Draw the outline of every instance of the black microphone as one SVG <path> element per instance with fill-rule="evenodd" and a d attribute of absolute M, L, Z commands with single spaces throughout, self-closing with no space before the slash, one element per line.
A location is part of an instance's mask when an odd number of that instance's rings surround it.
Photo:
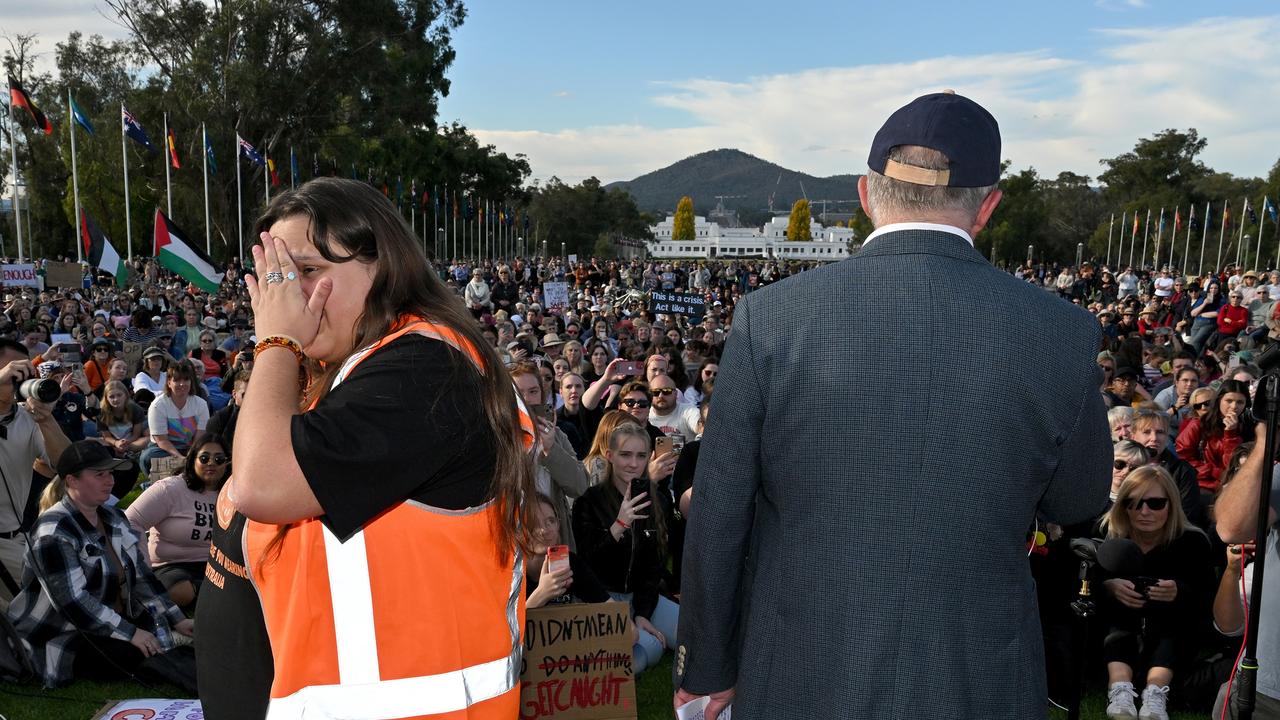
<path fill-rule="evenodd" d="M 1143 562 L 1143 554 L 1140 548 L 1131 540 L 1122 538 L 1115 538 L 1104 541 L 1097 551 L 1097 561 L 1102 568 L 1111 574 L 1120 577 L 1127 577 L 1141 574 Z"/>
<path fill-rule="evenodd" d="M 1156 583 L 1156 579 L 1143 576 L 1144 555 L 1139 547 L 1132 540 L 1121 538 L 1113 538 L 1102 543 L 1097 552 L 1098 565 L 1114 576 L 1132 581 L 1136 591 L 1145 596 L 1149 588 Z"/>

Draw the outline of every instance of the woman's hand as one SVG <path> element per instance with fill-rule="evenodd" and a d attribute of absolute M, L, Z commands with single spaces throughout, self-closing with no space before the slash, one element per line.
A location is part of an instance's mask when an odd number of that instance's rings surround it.
<path fill-rule="evenodd" d="M 659 481 L 668 477 L 673 473 L 678 457 L 675 452 L 667 452 L 660 455 L 656 455 L 652 457 L 647 466 L 649 478 L 655 482 Z"/>
<path fill-rule="evenodd" d="M 617 368 L 618 365 L 627 361 L 621 358 L 615 358 L 609 362 L 605 369 L 602 379 L 609 383 L 618 383 L 624 381 L 631 376 L 620 372 Z"/>
<path fill-rule="evenodd" d="M 665 649 L 667 644 L 665 636 L 646 618 L 638 616 L 635 619 L 635 623 L 638 628 L 647 632 L 659 640 Z"/>
<path fill-rule="evenodd" d="M 1119 578 L 1114 578 L 1104 582 L 1104 586 L 1113 597 L 1124 606 L 1136 610 L 1140 610 L 1146 605 L 1146 599 L 1143 595 L 1137 592 L 1135 586 L 1131 581 Z"/>
<path fill-rule="evenodd" d="M 1224 429 L 1229 432 L 1237 429 L 1238 423 L 1238 418 L 1236 414 L 1228 412 L 1229 413 L 1224 413 L 1223 418 Z"/>
<path fill-rule="evenodd" d="M 572 583 L 572 571 L 570 567 L 566 566 L 555 572 L 550 572 L 550 562 L 544 557 L 537 588 L 531 593 L 526 606 L 530 608 L 541 607 L 551 600 L 564 595 Z"/>
<path fill-rule="evenodd" d="M 1177 597 L 1177 583 L 1173 580 L 1160 580 L 1150 587 L 1147 594 L 1148 599 L 1154 601 L 1171 602 Z"/>
<path fill-rule="evenodd" d="M 173 629 L 177 632 L 188 637 L 194 637 L 194 621 L 188 618 L 181 621 L 174 625 Z"/>
<path fill-rule="evenodd" d="M 648 493 L 641 493 L 633 499 L 630 495 L 630 487 L 625 494 L 616 519 L 627 527 L 631 526 L 635 520 L 648 518 L 647 514 L 641 514 L 642 511 L 650 506 L 651 502 L 648 499 Z"/>
<path fill-rule="evenodd" d="M 138 648 L 145 657 L 151 657 L 162 652 L 158 639 L 151 633 L 138 627 L 129 643 Z"/>
<path fill-rule="evenodd" d="M 263 243 L 252 248 L 255 267 L 262 271 L 261 279 L 246 274 L 245 283 L 251 298 L 255 321 L 255 331 L 258 338 L 280 335 L 291 337 L 306 349 L 316 337 L 325 304 L 333 288 L 331 278 L 322 278 L 316 285 L 309 299 L 303 292 L 300 281 L 300 272 L 283 241 L 264 232 L 260 234 Z M 281 273 L 285 279 L 275 283 L 266 282 L 271 273 Z"/>
<path fill-rule="evenodd" d="M 556 443 L 555 426 L 541 418 L 537 418 L 536 421 L 538 428 L 541 448 L 541 452 L 544 457 L 549 454 Z"/>

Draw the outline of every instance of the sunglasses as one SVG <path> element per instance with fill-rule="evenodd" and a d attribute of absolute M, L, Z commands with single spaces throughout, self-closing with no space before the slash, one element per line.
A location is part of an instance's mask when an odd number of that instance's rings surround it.
<path fill-rule="evenodd" d="M 620 403 L 626 407 L 635 408 L 637 407 L 642 408 L 648 408 L 651 404 L 648 400 L 640 399 L 624 399 Z"/>
<path fill-rule="evenodd" d="M 1124 460 L 1120 459 L 1113 460 L 1113 466 L 1116 471 L 1121 470 L 1128 469 L 1132 470 L 1141 467 L 1141 465 L 1131 464 Z"/>
<path fill-rule="evenodd" d="M 1207 408 L 1211 405 L 1211 402 L 1207 401 L 1204 402 L 1196 403 L 1192 406 L 1194 410 L 1199 410 Z"/>
<path fill-rule="evenodd" d="M 661 396 L 665 396 L 673 394 L 676 390 L 672 388 L 660 388 L 658 389 L 654 389 L 650 391 L 650 395 L 655 398 Z"/>
<path fill-rule="evenodd" d="M 1152 510 L 1157 512 L 1165 509 L 1168 504 L 1169 499 L 1165 497 L 1154 497 L 1152 498 L 1144 498 L 1135 500 L 1134 498 L 1126 498 L 1123 503 L 1126 510 L 1141 511 L 1144 506 Z"/>
<path fill-rule="evenodd" d="M 210 464 L 223 465 L 227 463 L 230 459 L 228 455 L 222 454 L 211 455 L 207 453 L 203 453 L 198 455 L 196 459 L 203 464 Z"/>

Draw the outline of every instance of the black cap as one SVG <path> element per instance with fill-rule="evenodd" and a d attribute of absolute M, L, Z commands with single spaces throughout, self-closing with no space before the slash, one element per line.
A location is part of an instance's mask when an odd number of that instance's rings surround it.
<path fill-rule="evenodd" d="M 997 122 L 991 114 L 975 102 L 951 91 L 921 96 L 893 113 L 875 135 L 868 159 L 869 169 L 898 180 L 923 185 L 957 187 L 983 187 L 996 184 L 1000 178 L 1001 140 Z M 942 171 L 926 169 L 889 161 L 890 150 L 904 145 L 921 146 L 943 153 L 949 160 L 949 168 Z"/>
<path fill-rule="evenodd" d="M 1140 374 L 1138 370 L 1132 366 L 1126 365 L 1121 365 L 1116 370 L 1114 377 L 1118 379 L 1129 377 L 1136 379 L 1140 377 Z"/>
<path fill-rule="evenodd" d="M 115 458 L 102 444 L 95 441 L 84 440 L 73 443 L 67 447 L 59 457 L 56 467 L 57 474 L 65 478 L 70 475 L 74 475 L 86 469 L 105 470 L 123 470 L 132 467 L 132 461 Z"/>

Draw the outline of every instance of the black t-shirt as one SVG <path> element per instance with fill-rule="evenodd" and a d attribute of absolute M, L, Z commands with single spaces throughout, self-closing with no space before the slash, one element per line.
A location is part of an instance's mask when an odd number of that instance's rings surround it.
<path fill-rule="evenodd" d="M 344 542 L 370 520 L 407 499 L 446 509 L 465 509 L 485 502 L 494 469 L 494 443 L 480 399 L 480 378 L 471 361 L 442 342 L 412 335 L 397 339 L 365 360 L 311 411 L 293 418 L 291 433 L 295 457 L 326 514 L 320 519 Z M 263 718 L 273 675 L 271 651 L 257 593 L 245 577 L 242 541 L 245 519 L 237 512 L 227 528 L 215 524 L 210 569 L 222 577 L 204 583 L 197 605 L 201 634 L 196 644 L 202 703 L 209 718 Z"/>

